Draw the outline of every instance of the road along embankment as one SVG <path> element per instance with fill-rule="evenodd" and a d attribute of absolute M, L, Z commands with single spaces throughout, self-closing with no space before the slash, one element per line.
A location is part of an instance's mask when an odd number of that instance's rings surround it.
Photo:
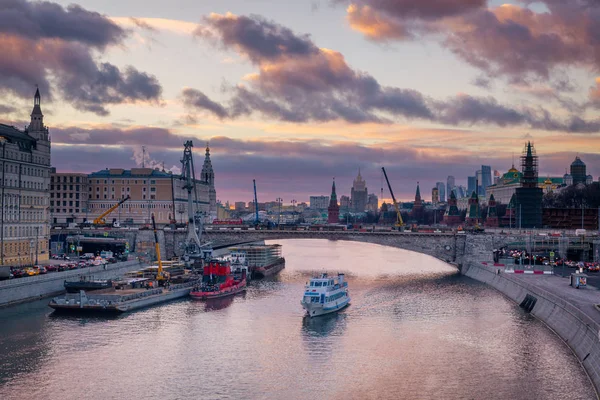
<path fill-rule="evenodd" d="M 97 266 L 88 268 L 59 272 L 54 272 L 43 275 L 0 281 L 0 307 L 2 307 L 47 297 L 64 292 L 64 280 L 77 280 L 84 276 L 90 276 L 96 279 L 106 279 L 115 278 L 127 272 L 142 268 L 143 264 L 136 260 L 129 261 L 106 265 L 106 269 L 102 266 Z"/>
<path fill-rule="evenodd" d="M 600 324 L 593 318 L 582 310 L 582 305 L 576 306 L 569 299 L 576 289 L 570 287 L 563 281 L 564 285 L 557 289 L 547 290 L 532 282 L 528 282 L 518 277 L 503 273 L 501 268 L 490 265 L 484 265 L 478 262 L 471 262 L 463 266 L 461 272 L 468 277 L 487 284 L 493 287 L 520 305 L 523 309 L 542 321 L 567 343 L 579 359 L 587 372 L 597 392 L 600 392 Z M 551 279 L 561 279 L 557 277 L 547 277 Z M 595 291 L 600 297 L 600 291 L 590 289 Z M 594 304 L 589 304 L 591 310 Z M 588 293 L 593 297 L 593 293 Z"/>

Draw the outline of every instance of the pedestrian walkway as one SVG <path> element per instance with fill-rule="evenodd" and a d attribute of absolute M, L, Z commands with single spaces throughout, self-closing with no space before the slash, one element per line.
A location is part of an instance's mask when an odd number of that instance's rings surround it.
<path fill-rule="evenodd" d="M 584 289 L 577 289 L 569 285 L 570 279 L 567 277 L 562 277 L 555 275 L 538 275 L 534 276 L 528 275 L 513 275 L 513 278 L 519 280 L 548 292 L 564 300 L 577 308 L 598 324 L 600 325 L 600 312 L 595 308 L 595 304 L 600 304 L 600 290 L 593 286 L 589 285 Z"/>

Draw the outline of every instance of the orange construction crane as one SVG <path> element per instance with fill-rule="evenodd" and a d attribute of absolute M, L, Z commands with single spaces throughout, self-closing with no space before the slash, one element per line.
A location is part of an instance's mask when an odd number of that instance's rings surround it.
<path fill-rule="evenodd" d="M 119 207 L 120 205 L 129 200 L 130 200 L 130 196 L 129 195 L 123 199 L 103 213 L 93 221 L 94 226 L 95 225 L 105 225 L 106 223 L 104 218 Z"/>

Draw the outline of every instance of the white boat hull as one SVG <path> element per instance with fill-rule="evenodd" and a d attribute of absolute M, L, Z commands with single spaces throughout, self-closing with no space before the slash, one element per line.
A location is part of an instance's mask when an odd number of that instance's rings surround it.
<path fill-rule="evenodd" d="M 343 309 L 350 304 L 350 297 L 348 296 L 337 301 L 324 304 L 318 303 L 309 303 L 301 302 L 302 306 L 306 310 L 308 315 L 312 318 L 313 317 L 324 315 L 337 312 Z"/>

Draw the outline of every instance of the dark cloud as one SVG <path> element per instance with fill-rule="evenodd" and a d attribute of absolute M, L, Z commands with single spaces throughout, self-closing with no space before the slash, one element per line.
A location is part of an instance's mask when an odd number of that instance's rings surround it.
<path fill-rule="evenodd" d="M 237 16 L 229 13 L 225 15 L 213 14 L 204 19 L 204 25 L 198 27 L 194 33 L 196 36 L 213 39 L 226 48 L 235 47 L 242 53 L 248 56 L 252 61 L 259 62 L 266 59 L 275 59 L 285 56 L 316 54 L 318 50 L 311 41 L 309 35 L 297 35 L 287 28 L 256 15 L 246 16 Z"/>
<path fill-rule="evenodd" d="M 215 171 L 218 198 L 224 200 L 250 200 L 252 196 L 252 179 L 256 179 L 261 201 L 267 201 L 282 196 L 287 204 L 293 197 L 300 202 L 308 199 L 310 195 L 329 194 L 331 178 L 335 176 L 339 194 L 349 194 L 351 185 L 359 167 L 370 191 L 379 195 L 381 172 L 381 166 L 385 166 L 397 196 L 402 199 L 413 199 L 416 183 L 420 180 L 423 196 L 428 199 L 429 189 L 448 175 L 457 176 L 457 184 L 466 185 L 466 177 L 471 175 L 484 164 L 505 173 L 511 165 L 510 155 L 482 155 L 465 150 L 458 151 L 451 155 L 390 142 L 374 145 L 316 140 L 302 141 L 291 141 L 243 140 L 220 136 L 209 138 L 192 138 L 196 146 L 194 153 L 196 164 L 199 168 L 203 155 L 203 143 L 210 140 L 212 160 Z M 166 167 L 179 166 L 184 141 L 191 138 L 177 136 L 165 129 L 142 127 L 124 129 L 112 128 L 83 130 L 69 127 L 60 130 L 52 129 L 53 143 L 58 144 L 53 149 L 53 163 L 59 171 L 89 172 L 118 167 L 131 168 L 137 164 L 132 157 L 142 144 L 148 146 L 153 160 L 159 165 L 164 162 Z M 560 176 L 575 156 L 571 153 L 542 153 L 538 150 L 541 166 L 540 176 Z M 588 166 L 588 172 L 596 176 L 600 171 L 595 166 L 600 164 L 600 156 L 595 154 L 579 154 Z M 89 134 L 88 143 L 82 138 L 73 138 L 82 134 Z M 515 149 L 520 151 L 522 143 L 515 143 Z M 390 198 L 386 188 L 384 196 Z M 113 144 L 123 144 L 117 148 Z M 105 148 L 102 144 L 112 145 Z"/>
<path fill-rule="evenodd" d="M 167 129 L 155 127 L 127 127 L 121 128 L 113 126 L 106 127 L 90 128 L 68 127 L 56 127 L 52 128 L 52 138 L 53 144 L 62 144 L 75 145 L 79 144 L 96 145 L 122 145 L 137 146 L 146 145 L 151 147 L 174 148 L 182 145 L 184 140 Z"/>
<path fill-rule="evenodd" d="M 365 0 L 343 1 L 338 2 L 349 4 L 347 15 L 351 27 L 371 39 L 380 41 L 418 39 L 427 34 L 441 42 L 463 60 L 493 76 L 505 75 L 514 81 L 522 81 L 532 77 L 547 79 L 559 68 L 574 66 L 597 70 L 600 66 L 600 3 L 596 0 L 582 0 L 564 1 L 560 0 L 520 1 L 527 6 L 532 3 L 545 3 L 548 11 L 536 12 L 526 7 L 508 4 L 488 9 L 486 0 L 461 1 L 457 0 L 426 0 L 422 1 L 400 0 Z"/>
<path fill-rule="evenodd" d="M 31 98 L 34 85 L 38 85 L 46 101 L 59 97 L 69 102 L 77 109 L 103 115 L 108 115 L 107 106 L 124 103 L 143 102 L 158 102 L 163 89 L 155 77 L 131 67 L 126 67 L 122 70 L 112 64 L 98 62 L 98 52 L 102 52 L 106 46 L 120 43 L 126 33 L 106 17 L 99 14 L 87 11 L 78 6 L 71 6 L 66 9 L 52 2 L 32 3 L 19 0 L 11 0 L 0 5 L 0 89 L 0 93 L 10 93 L 23 98 Z"/>
<path fill-rule="evenodd" d="M 118 44 L 125 36 L 125 31 L 105 16 L 95 12 L 88 11 L 75 4 L 70 5 L 65 9 L 56 3 L 46 2 L 31 2 L 23 0 L 3 0 L 0 6 L 0 33 L 25 37 L 35 40 L 42 39 L 58 39 L 68 41 L 73 41 L 96 47 L 102 48 L 111 44 Z"/>
<path fill-rule="evenodd" d="M 228 116 L 227 110 L 220 104 L 211 100 L 203 93 L 197 90 L 189 88 L 185 88 L 182 92 L 183 101 L 186 106 L 197 109 L 204 109 L 216 115 L 222 119 Z"/>
<path fill-rule="evenodd" d="M 501 105 L 492 97 L 483 98 L 479 98 L 467 95 L 460 95 L 440 105 L 440 120 L 445 123 L 456 125 L 464 123 L 472 124 L 483 123 L 490 123 L 502 126 L 508 126 L 519 125 L 526 121 L 526 117 L 521 113 L 511 108 Z"/>
<path fill-rule="evenodd" d="M 492 81 L 489 79 L 483 76 L 479 76 L 472 82 L 473 84 L 474 85 L 483 89 L 490 89 L 492 84 Z"/>
<path fill-rule="evenodd" d="M 212 24 L 199 30 L 209 29 L 215 40 L 222 44 L 226 44 L 251 58 L 258 67 L 260 72 L 248 76 L 245 84 L 230 88 L 230 99 L 223 104 L 217 103 L 198 90 L 186 89 L 183 94 L 184 103 L 188 108 L 202 112 L 210 111 L 220 119 L 259 114 L 267 118 L 298 123 L 341 120 L 351 123 L 389 123 L 399 119 L 418 119 L 455 125 L 492 124 L 503 127 L 524 125 L 539 129 L 592 129 L 596 125 L 581 119 L 581 124 L 562 123 L 551 118 L 544 109 L 536 110 L 518 109 L 502 105 L 492 98 L 480 98 L 464 95 L 444 101 L 436 101 L 415 90 L 383 86 L 371 75 L 351 68 L 341 53 L 327 49 L 320 49 L 305 36 L 297 36 L 287 29 L 257 17 L 240 17 L 229 14 L 222 16 L 214 14 L 208 19 Z M 303 42 L 305 51 L 290 50 L 293 46 L 281 45 L 277 51 L 264 51 L 276 47 L 272 43 L 289 43 Z M 249 37 L 238 36 L 248 31 L 247 26 L 254 26 Z M 214 21 L 226 21 L 226 29 L 214 24 Z M 266 30 L 269 34 L 255 34 Z"/>
<path fill-rule="evenodd" d="M 0 115 L 5 115 L 13 113 L 17 111 L 17 110 L 15 107 L 7 105 L 0 104 Z"/>

